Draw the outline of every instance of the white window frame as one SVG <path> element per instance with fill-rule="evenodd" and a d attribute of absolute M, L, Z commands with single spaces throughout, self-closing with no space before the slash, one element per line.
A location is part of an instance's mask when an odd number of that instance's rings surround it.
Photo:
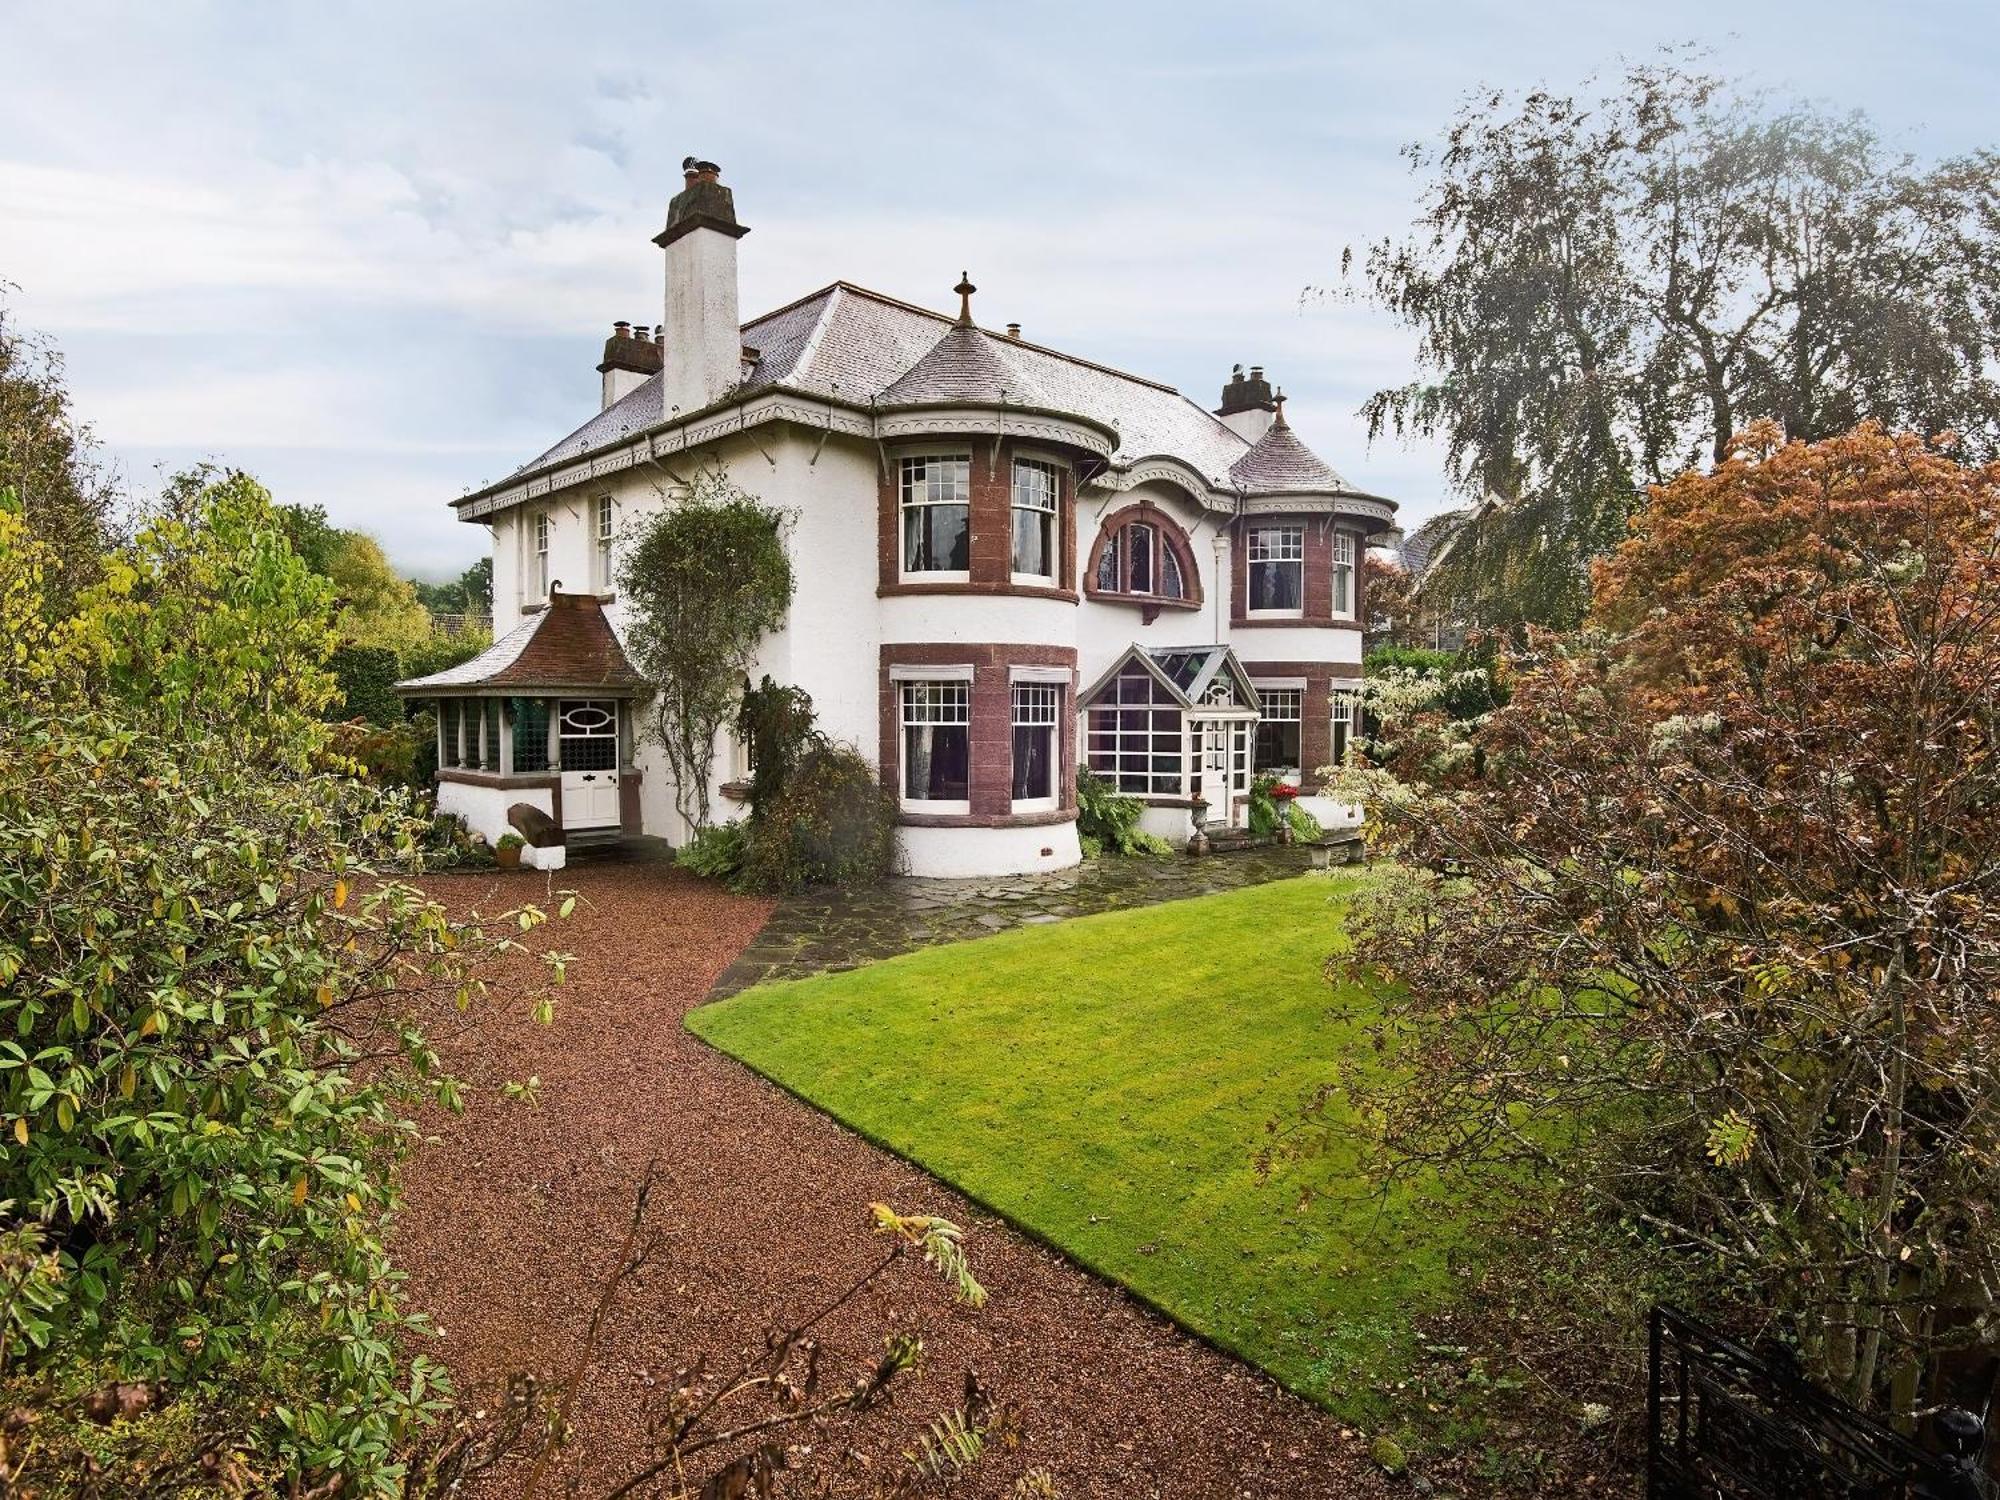
<path fill-rule="evenodd" d="M 972 773 L 971 700 L 972 684 L 969 670 L 963 674 L 932 671 L 901 677 L 891 672 L 897 695 L 897 790 L 899 805 L 909 812 L 938 815 L 969 814 Z M 914 728 L 963 725 L 966 732 L 966 799 L 938 799 L 910 796 L 909 731 Z"/>
<path fill-rule="evenodd" d="M 1052 460 L 1030 455 L 1016 455 L 1010 475 L 1008 539 L 1011 581 L 1019 584 L 1056 586 L 1062 563 L 1061 507 L 1063 467 Z M 1048 571 L 1042 573 L 1012 570 L 1015 521 L 1017 514 L 1023 511 L 1045 517 L 1048 541 Z M 1024 471 L 1045 475 L 1047 482 L 1047 504 L 1023 504 L 1021 480 Z"/>
<path fill-rule="evenodd" d="M 1059 805 L 1063 778 L 1059 730 L 1063 720 L 1063 687 L 1057 683 L 1014 680 L 1010 685 L 1009 786 L 1011 794 L 1014 773 L 1013 748 L 1021 729 L 1040 730 L 1046 746 L 1050 793 L 1042 797 L 1011 798 L 1011 808 L 1016 813 L 1054 810 Z"/>
<path fill-rule="evenodd" d="M 947 583 L 970 581 L 971 523 L 971 476 L 972 454 L 963 450 L 934 451 L 899 455 L 897 466 L 898 503 L 896 543 L 899 579 L 911 582 Z M 934 506 L 960 506 L 966 511 L 967 569 L 914 569 L 910 568 L 906 533 L 907 515 L 912 510 L 928 509 Z M 964 485 L 961 499 L 933 499 L 931 474 L 927 468 L 922 469 L 923 496 L 912 499 L 912 472 L 921 466 L 952 463 L 963 465 Z"/>
<path fill-rule="evenodd" d="M 1329 745 L 1332 765 L 1338 766 L 1344 763 L 1348 749 L 1359 739 L 1362 729 L 1362 697 L 1358 688 L 1344 688 L 1336 686 L 1331 690 L 1330 727 Z"/>
<path fill-rule="evenodd" d="M 546 603 L 549 597 L 550 585 L 550 551 L 552 535 L 552 519 L 548 510 L 539 510 L 534 515 L 531 534 L 531 553 L 535 593 L 532 602 Z"/>
<path fill-rule="evenodd" d="M 1356 617 L 1356 534 L 1350 530 L 1336 529 L 1331 537 L 1331 585 L 1332 613 L 1335 618 L 1351 620 Z"/>
<path fill-rule="evenodd" d="M 1296 619 L 1304 616 L 1305 525 L 1296 523 L 1273 523 L 1260 525 L 1252 523 L 1246 541 L 1245 590 L 1247 613 L 1252 618 Z M 1261 564 L 1267 566 L 1292 565 L 1297 573 L 1299 606 L 1291 608 L 1262 608 L 1255 606 L 1254 570 Z M 1277 538 L 1275 546 L 1265 538 Z"/>
<path fill-rule="evenodd" d="M 1085 706 L 1081 716 L 1079 759 L 1120 792 L 1147 800 L 1186 796 L 1192 759 L 1188 743 L 1188 718 L 1172 695 L 1146 670 L 1133 663 L 1120 672 L 1099 698 Z M 1128 698 L 1120 686 L 1128 679 L 1146 681 L 1146 699 Z M 1123 719 L 1126 713 L 1144 714 L 1144 723 L 1128 727 Z M 1162 757 L 1171 757 L 1172 767 L 1164 768 L 1155 763 Z M 1144 784 L 1128 786 L 1128 777 Z"/>
<path fill-rule="evenodd" d="M 1264 721 L 1294 723 L 1299 726 L 1298 761 L 1285 767 L 1303 776 L 1305 771 L 1303 733 L 1305 684 L 1299 680 L 1260 680 L 1254 682 L 1260 701 L 1259 727 Z M 1259 775 L 1276 768 L 1253 763 L 1253 772 Z M 1252 733 L 1253 762 L 1257 736 Z"/>
<path fill-rule="evenodd" d="M 600 495 L 593 501 L 594 563 L 596 593 L 609 596 L 615 589 L 613 547 L 615 535 L 615 505 L 612 495 Z"/>

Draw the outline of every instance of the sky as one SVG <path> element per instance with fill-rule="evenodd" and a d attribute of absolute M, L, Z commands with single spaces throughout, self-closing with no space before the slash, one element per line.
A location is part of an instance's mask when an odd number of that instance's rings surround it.
<path fill-rule="evenodd" d="M 711 4 L 152 3 L 0 0 L 0 272 L 11 317 L 62 347 L 76 403 L 137 493 L 201 458 L 249 468 L 283 500 L 323 505 L 336 523 L 371 531 L 412 574 L 447 577 L 486 551 L 485 529 L 454 520 L 449 500 L 508 472 L 596 411 L 602 342 L 613 320 L 660 321 L 659 229 L 689 153 L 719 162 L 750 234 L 740 245 L 745 320 L 839 278 L 949 312 L 960 270 L 970 271 L 986 326 L 1019 320 L 1030 339 L 1169 382 L 1212 407 L 1233 363 L 1265 365 L 1304 440 L 1359 487 L 1398 499 L 1406 526 L 1452 502 L 1437 449 L 1368 437 L 1356 410 L 1372 390 L 1411 378 L 1415 337 L 1376 307 L 1303 292 L 1339 283 L 1342 252 L 1408 229 L 1419 195 L 1400 148 L 1439 135 L 1470 90 L 1577 85 L 1664 45 L 1696 41 L 1750 82 L 1870 114 L 1893 142 L 1927 158 L 2000 142 L 1991 103 L 2000 72 L 2000 5 L 1954 1 L 1785 3 L 1289 3 Z"/>

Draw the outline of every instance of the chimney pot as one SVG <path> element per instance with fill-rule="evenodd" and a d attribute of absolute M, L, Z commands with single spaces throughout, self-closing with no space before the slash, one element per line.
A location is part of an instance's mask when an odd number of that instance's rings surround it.
<path fill-rule="evenodd" d="M 1007 337 L 1018 340 L 1022 337 L 1021 331 L 1022 325 L 1018 322 L 1009 322 L 1006 326 Z"/>
<path fill-rule="evenodd" d="M 631 330 L 631 325 L 624 321 L 614 321 L 613 328 L 614 337 L 627 337 Z"/>
<path fill-rule="evenodd" d="M 633 335 L 640 343 L 650 342 L 650 331 L 645 325 L 641 324 L 634 328 Z"/>

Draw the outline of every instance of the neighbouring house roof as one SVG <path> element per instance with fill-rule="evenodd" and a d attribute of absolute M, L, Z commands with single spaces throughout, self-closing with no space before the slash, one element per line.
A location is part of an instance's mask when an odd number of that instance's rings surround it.
<path fill-rule="evenodd" d="M 1294 438 L 1267 445 L 1246 479 L 1234 469 L 1256 450 L 1244 437 L 1172 387 L 1020 339 L 959 323 L 949 317 L 842 281 L 745 324 L 741 333 L 750 364 L 737 397 L 789 390 L 867 410 L 947 404 L 1016 405 L 1069 414 L 1116 435 L 1114 465 L 1125 469 L 1154 458 L 1173 459 L 1202 477 L 1217 492 L 1345 494 L 1380 501 L 1356 491 Z M 472 500 L 664 425 L 662 377 L 654 376 L 504 479 L 465 498 Z"/>
<path fill-rule="evenodd" d="M 1232 648 L 1226 645 L 1150 647 L 1135 643 L 1124 652 L 1083 696 L 1085 705 L 1095 701 L 1116 682 L 1128 665 L 1136 662 L 1162 685 L 1184 710 L 1196 711 L 1209 706 L 1202 700 L 1219 677 L 1229 679 L 1240 706 L 1255 710 L 1261 707 L 1256 690 Z"/>
<path fill-rule="evenodd" d="M 645 691 L 645 682 L 631 665 L 599 601 L 594 595 L 565 593 L 553 590 L 547 607 L 532 614 L 477 657 L 443 671 L 396 683 L 396 691 L 404 696 L 455 695 L 506 689 L 517 691 L 569 691 L 629 697 Z"/>
<path fill-rule="evenodd" d="M 1420 581 L 1472 514 L 1468 509 L 1454 509 L 1429 518 L 1413 532 L 1406 535 L 1401 544 L 1401 561 L 1413 584 Z"/>

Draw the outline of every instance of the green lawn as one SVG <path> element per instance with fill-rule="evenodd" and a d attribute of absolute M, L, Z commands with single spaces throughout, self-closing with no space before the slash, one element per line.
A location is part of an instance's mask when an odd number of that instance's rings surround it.
<path fill-rule="evenodd" d="M 1405 1195 L 1385 1205 L 1357 1191 L 1350 1157 L 1340 1150 L 1260 1182 L 1253 1164 L 1271 1121 L 1291 1118 L 1304 1094 L 1347 1064 L 1367 1065 L 1366 1038 L 1326 1014 L 1334 994 L 1320 967 L 1339 939 L 1345 900 L 1366 875 L 1330 874 L 1000 934 L 814 979 L 762 986 L 693 1013 L 688 1024 L 700 1036 L 1145 1299 L 1184 1325 L 1265 1368 L 1290 1387 L 1361 1422 L 1383 1416 L 1413 1318 L 1449 1294 L 1448 1252 L 1476 1233 L 1463 1206 Z M 1303 1189 L 1320 1190 L 1302 1210 Z"/>

